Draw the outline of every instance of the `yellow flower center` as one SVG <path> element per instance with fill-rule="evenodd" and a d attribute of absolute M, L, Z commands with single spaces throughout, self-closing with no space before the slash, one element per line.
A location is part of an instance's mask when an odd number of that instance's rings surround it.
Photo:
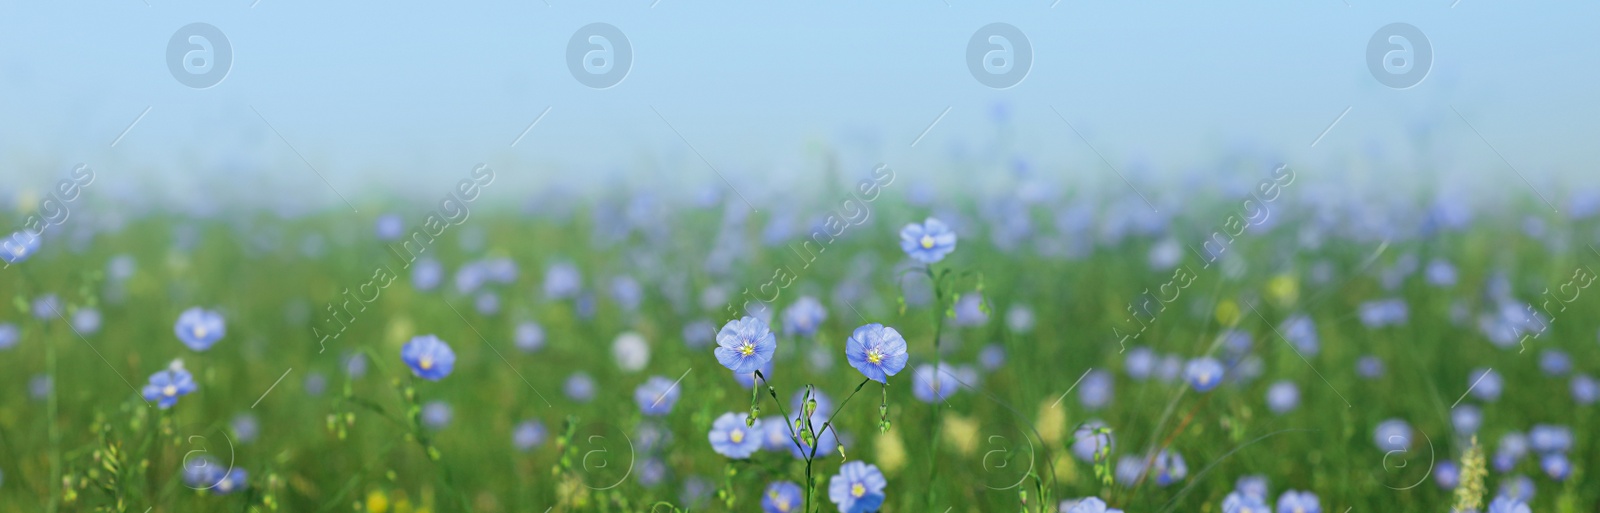
<path fill-rule="evenodd" d="M 745 436 L 744 431 L 739 429 L 735 429 L 730 432 L 729 436 L 730 440 L 734 443 L 741 443 Z"/>
<path fill-rule="evenodd" d="M 434 363 L 432 357 L 422 357 L 419 361 L 419 367 L 424 370 L 428 370 L 432 368 Z"/>
<path fill-rule="evenodd" d="M 873 349 L 867 353 L 867 358 L 870 363 L 877 364 L 882 361 L 883 356 L 877 349 Z"/>
<path fill-rule="evenodd" d="M 780 498 L 775 501 L 775 504 L 779 510 L 779 511 L 787 513 L 791 507 L 790 501 L 786 498 Z"/>
<path fill-rule="evenodd" d="M 930 235 L 925 234 L 920 241 L 921 246 L 925 249 L 930 249 L 934 246 L 935 242 L 934 238 Z"/>
<path fill-rule="evenodd" d="M 862 497 L 865 494 L 866 490 L 862 484 L 857 483 L 852 486 L 851 491 L 852 496 L 858 498 Z"/>
<path fill-rule="evenodd" d="M 177 391 L 176 387 L 173 385 L 167 385 L 162 390 L 163 394 L 167 396 L 175 396 Z"/>
<path fill-rule="evenodd" d="M 196 325 L 193 329 L 193 333 L 196 338 L 204 338 L 207 334 L 206 328 L 202 325 Z"/>
<path fill-rule="evenodd" d="M 1305 513 L 1305 508 L 1296 506 L 1294 509 L 1294 513 Z"/>
<path fill-rule="evenodd" d="M 750 356 L 756 351 L 753 345 L 747 342 L 740 347 L 740 353 L 745 356 Z"/>

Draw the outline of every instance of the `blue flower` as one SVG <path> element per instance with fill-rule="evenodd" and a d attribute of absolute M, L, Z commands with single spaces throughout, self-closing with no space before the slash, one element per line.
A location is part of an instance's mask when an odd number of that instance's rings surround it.
<path fill-rule="evenodd" d="M 1472 395 L 1484 401 L 1493 402 L 1497 401 L 1501 394 L 1503 387 L 1503 380 L 1499 373 L 1490 368 L 1475 369 L 1470 375 L 1468 385 L 1471 389 Z"/>
<path fill-rule="evenodd" d="M 633 440 L 636 440 L 635 447 L 639 452 L 649 452 L 658 447 L 664 447 L 672 441 L 672 432 L 655 421 L 645 420 L 637 425 L 634 430 Z"/>
<path fill-rule="evenodd" d="M 1535 494 L 1535 489 L 1534 482 L 1529 477 L 1522 475 L 1514 475 L 1501 482 L 1498 495 L 1521 502 L 1528 502 L 1532 500 Z"/>
<path fill-rule="evenodd" d="M 0 323 L 0 350 L 7 350 L 13 348 L 17 344 L 20 339 L 20 331 L 15 324 L 7 323 Z"/>
<path fill-rule="evenodd" d="M 624 275 L 612 278 L 609 292 L 612 298 L 626 311 L 636 311 L 641 302 L 643 297 L 643 290 L 638 281 L 629 276 Z"/>
<path fill-rule="evenodd" d="M 1097 419 L 1087 421 L 1074 431 L 1071 451 L 1075 457 L 1087 463 L 1093 463 L 1096 453 L 1102 450 L 1109 450 L 1113 447 L 1114 441 L 1113 434 L 1108 430 L 1096 432 L 1107 426 L 1104 422 Z"/>
<path fill-rule="evenodd" d="M 661 482 L 666 477 L 667 469 L 665 465 L 660 459 L 654 457 L 644 458 L 640 464 L 639 469 L 639 475 L 638 479 L 641 485 L 647 488 L 653 487 Z"/>
<path fill-rule="evenodd" d="M 761 503 L 764 513 L 791 513 L 797 511 L 803 511 L 804 500 L 801 487 L 795 483 L 787 481 L 777 481 L 769 484 L 763 494 Z"/>
<path fill-rule="evenodd" d="M 1297 314 L 1291 316 L 1283 322 L 1280 328 L 1284 338 L 1297 348 L 1302 355 L 1308 358 L 1317 355 L 1319 351 L 1319 337 L 1314 324 L 1310 317 L 1304 314 Z"/>
<path fill-rule="evenodd" d="M 1122 510 L 1110 508 L 1100 499 L 1096 497 L 1088 497 L 1080 500 L 1069 509 L 1065 513 L 1122 513 Z"/>
<path fill-rule="evenodd" d="M 544 425 L 539 421 L 530 419 L 522 422 L 517 425 L 513 432 L 513 445 L 517 450 L 525 452 L 535 447 L 542 445 L 547 435 L 547 431 Z"/>
<path fill-rule="evenodd" d="M 1410 448 L 1412 432 L 1410 425 L 1402 419 L 1389 419 L 1379 423 L 1375 430 L 1374 439 L 1377 446 L 1383 451 L 1404 451 Z"/>
<path fill-rule="evenodd" d="M 16 264 L 26 261 L 40 248 L 41 240 L 37 234 L 30 233 L 24 230 L 15 232 L 8 237 L 0 240 L 0 258 L 8 264 Z"/>
<path fill-rule="evenodd" d="M 742 373 L 734 372 L 733 376 L 738 383 L 744 388 L 749 389 L 755 386 L 757 380 L 754 372 Z M 758 370 L 766 379 L 770 379 L 774 376 L 773 371 L 774 366 L 772 361 L 768 360 L 765 364 L 761 366 Z"/>
<path fill-rule="evenodd" d="M 1600 382 L 1598 382 L 1592 377 L 1586 374 L 1578 374 L 1573 377 L 1570 386 L 1570 390 L 1575 402 L 1582 405 L 1587 405 L 1594 404 L 1600 397 Z"/>
<path fill-rule="evenodd" d="M 955 315 L 954 324 L 962 327 L 980 326 L 986 324 L 988 320 L 988 315 L 984 309 L 983 297 L 980 293 L 962 294 L 953 308 Z"/>
<path fill-rule="evenodd" d="M 535 352 L 542 348 L 545 342 L 545 333 L 542 327 L 536 322 L 528 321 L 519 324 L 516 328 L 515 333 L 515 346 L 525 352 L 530 353 Z"/>
<path fill-rule="evenodd" d="M 220 495 L 224 495 L 242 490 L 248 487 L 248 473 L 243 469 L 234 468 L 227 471 L 211 490 Z"/>
<path fill-rule="evenodd" d="M 422 424 L 427 428 L 437 430 L 448 426 L 453 417 L 453 409 L 448 403 L 441 401 L 431 401 L 423 405 L 421 413 Z"/>
<path fill-rule="evenodd" d="M 1477 406 L 1470 404 L 1462 404 L 1457 407 L 1452 409 L 1451 413 L 1453 426 L 1458 433 L 1464 436 L 1469 436 L 1477 433 L 1482 423 L 1482 415 L 1481 411 Z"/>
<path fill-rule="evenodd" d="M 1570 450 L 1573 444 L 1573 437 L 1571 429 L 1567 426 L 1557 425 L 1538 424 L 1531 428 L 1528 435 L 1529 443 L 1533 450 L 1541 453 L 1564 452 Z"/>
<path fill-rule="evenodd" d="M 196 391 L 197 386 L 189 372 L 180 367 L 156 372 L 150 376 L 148 384 L 143 388 L 142 394 L 145 401 L 158 401 L 158 406 L 162 409 L 167 409 L 174 405 L 180 397 Z"/>
<path fill-rule="evenodd" d="M 1222 382 L 1225 370 L 1220 362 L 1210 357 L 1201 357 L 1190 361 L 1187 365 L 1185 371 L 1185 378 L 1197 392 L 1208 392 Z"/>
<path fill-rule="evenodd" d="M 1383 361 L 1376 356 L 1372 355 L 1368 355 L 1360 358 L 1357 363 L 1357 372 L 1361 377 L 1369 379 L 1375 379 L 1383 376 L 1385 368 Z"/>
<path fill-rule="evenodd" d="M 258 418 L 248 413 L 243 413 L 236 416 L 230 423 L 230 430 L 232 431 L 234 439 L 244 444 L 250 443 L 257 439 L 260 431 Z"/>
<path fill-rule="evenodd" d="M 1564 481 L 1570 473 L 1571 467 L 1569 460 L 1563 453 L 1552 453 L 1544 456 L 1541 460 L 1541 467 L 1549 477 L 1556 481 Z"/>
<path fill-rule="evenodd" d="M 836 431 L 836 427 L 831 427 L 816 434 L 816 442 L 815 455 L 819 460 L 833 454 L 838 445 Z M 813 445 L 806 443 L 803 435 L 799 437 L 798 444 L 790 443 L 786 446 L 794 458 L 802 460 L 813 455 Z M 813 418 L 813 429 L 822 429 L 826 419 L 820 418 Z"/>
<path fill-rule="evenodd" d="M 910 223 L 900 230 L 901 247 L 905 253 L 913 259 L 924 264 L 932 264 L 938 262 L 955 249 L 957 238 L 955 233 L 947 226 L 935 218 L 928 217 L 923 224 Z"/>
<path fill-rule="evenodd" d="M 1429 283 L 1437 287 L 1446 287 L 1454 285 L 1457 280 L 1457 273 L 1455 267 L 1445 260 L 1441 259 L 1433 259 L 1426 267 L 1424 272 Z"/>
<path fill-rule="evenodd" d="M 1114 384 L 1112 372 L 1105 370 L 1091 370 L 1084 378 L 1078 390 L 1080 403 L 1089 410 L 1097 410 L 1102 408 L 1110 402 L 1114 394 Z"/>
<path fill-rule="evenodd" d="M 886 479 L 877 466 L 858 461 L 850 461 L 840 466 L 840 472 L 829 479 L 829 499 L 838 506 L 841 513 L 863 513 L 877 511 L 885 499 L 884 491 L 887 485 Z"/>
<path fill-rule="evenodd" d="M 432 334 L 414 337 L 402 347 L 401 358 L 412 370 L 417 377 L 433 381 L 438 381 L 449 375 L 453 369 L 456 357 L 449 345 Z"/>
<path fill-rule="evenodd" d="M 364 353 L 354 352 L 345 353 L 343 360 L 343 369 L 350 378 L 358 379 L 364 376 L 367 370 L 367 360 Z"/>
<path fill-rule="evenodd" d="M 547 270 L 543 287 L 546 297 L 552 299 L 565 299 L 577 296 L 581 288 L 581 275 L 577 267 L 569 263 L 557 263 L 551 265 Z"/>
<path fill-rule="evenodd" d="M 1498 496 L 1489 505 L 1486 513 L 1531 513 L 1529 506 L 1522 501 L 1510 497 Z"/>
<path fill-rule="evenodd" d="M 1152 466 L 1156 484 L 1163 487 L 1182 480 L 1187 474 L 1187 466 L 1181 454 L 1171 450 L 1162 450 L 1157 454 Z"/>
<path fill-rule="evenodd" d="M 1154 371 L 1157 364 L 1156 354 L 1151 349 L 1141 346 L 1136 346 L 1129 351 L 1124 361 L 1125 372 L 1133 379 L 1141 381 L 1148 379 Z"/>
<path fill-rule="evenodd" d="M 719 362 L 736 373 L 752 373 L 770 362 L 776 350 L 776 338 L 765 323 L 753 317 L 746 316 L 740 319 L 728 322 L 717 335 L 717 344 L 714 353 Z"/>
<path fill-rule="evenodd" d="M 1023 304 L 1014 304 L 1006 311 L 1006 324 L 1014 333 L 1021 334 L 1025 334 L 1029 333 L 1033 330 L 1035 323 L 1035 315 L 1032 308 Z"/>
<path fill-rule="evenodd" d="M 413 287 L 419 291 L 430 291 L 437 287 L 441 282 L 443 277 L 443 266 L 436 260 L 429 258 L 425 258 L 416 262 L 416 266 L 413 268 L 411 276 Z"/>
<path fill-rule="evenodd" d="M 225 333 L 225 325 L 224 320 L 220 313 L 210 311 L 197 307 L 193 307 L 181 313 L 175 325 L 176 336 L 187 346 L 196 351 L 205 351 L 223 337 Z"/>
<path fill-rule="evenodd" d="M 1445 460 L 1438 463 L 1435 469 L 1434 476 L 1436 483 L 1441 489 L 1448 490 L 1453 490 L 1459 485 L 1460 471 L 1458 465 L 1453 461 L 1449 460 Z"/>
<path fill-rule="evenodd" d="M 714 324 L 710 320 L 704 319 L 698 319 L 683 326 L 681 333 L 686 345 L 692 349 L 697 349 L 702 348 L 711 343 L 717 330 Z"/>
<path fill-rule="evenodd" d="M 1122 482 L 1125 486 L 1131 485 L 1139 480 L 1144 474 L 1146 470 L 1146 460 L 1140 456 L 1132 455 L 1125 455 L 1118 459 L 1115 471 L 1116 476 L 1116 480 Z"/>
<path fill-rule="evenodd" d="M 662 376 L 653 376 L 648 379 L 635 390 L 634 397 L 642 413 L 647 416 L 660 416 L 669 413 L 681 394 L 674 381 Z"/>
<path fill-rule="evenodd" d="M 980 367 L 986 371 L 995 371 L 1004 365 L 1006 357 L 1006 352 L 1003 346 L 996 344 L 990 344 L 981 349 L 978 358 Z"/>
<path fill-rule="evenodd" d="M 759 425 L 763 426 L 762 439 L 762 449 L 770 451 L 783 451 L 794 446 L 790 433 L 791 425 L 782 418 L 773 416 L 760 419 Z"/>
<path fill-rule="evenodd" d="M 874 323 L 858 327 L 846 341 L 846 357 L 851 366 L 868 378 L 885 384 L 888 376 L 892 376 L 904 369 L 908 360 L 908 350 L 906 341 L 895 329 Z"/>
<path fill-rule="evenodd" d="M 186 486 L 198 490 L 210 489 L 216 487 L 224 478 L 227 472 L 216 459 L 206 454 L 201 454 L 195 457 L 183 459 L 181 467 L 181 479 Z"/>
<path fill-rule="evenodd" d="M 1236 482 L 1235 490 L 1244 495 L 1253 496 L 1264 502 L 1268 494 L 1268 482 L 1266 476 L 1262 475 L 1246 475 L 1239 478 Z"/>
<path fill-rule="evenodd" d="M 592 400 L 595 395 L 595 382 L 589 375 L 581 371 L 576 371 L 565 382 L 563 388 L 564 393 L 572 400 L 582 403 L 586 403 Z"/>
<path fill-rule="evenodd" d="M 1401 325 L 1408 323 L 1408 306 L 1402 299 L 1394 298 L 1392 299 L 1368 301 L 1359 305 L 1359 316 L 1363 324 L 1374 329 L 1388 326 Z"/>
<path fill-rule="evenodd" d="M 391 241 L 398 240 L 403 234 L 404 229 L 403 224 L 403 219 L 397 214 L 383 214 L 375 221 L 375 231 L 379 240 L 384 241 Z"/>
<path fill-rule="evenodd" d="M 1263 498 L 1257 495 L 1240 491 L 1235 491 L 1228 494 L 1224 499 L 1221 506 L 1222 513 L 1270 513 L 1270 509 L 1263 503 Z"/>
<path fill-rule="evenodd" d="M 1294 409 L 1298 406 L 1300 398 L 1299 389 L 1290 381 L 1279 381 L 1269 387 L 1266 398 L 1268 408 L 1277 414 L 1281 415 Z"/>
<path fill-rule="evenodd" d="M 98 332 L 101 326 L 102 317 L 99 311 L 93 308 L 83 308 L 76 311 L 71 318 L 71 323 L 74 329 L 78 334 L 87 336 Z"/>
<path fill-rule="evenodd" d="M 1571 360 L 1567 353 L 1559 349 L 1546 349 L 1540 352 L 1539 364 L 1541 369 L 1546 375 L 1554 377 L 1565 375 L 1571 371 L 1572 367 Z"/>
<path fill-rule="evenodd" d="M 718 417 L 714 422 L 708 437 L 714 451 L 721 455 L 736 459 L 746 459 L 763 446 L 764 429 L 759 419 L 752 425 L 745 425 L 749 414 L 728 412 Z"/>
<path fill-rule="evenodd" d="M 1303 492 L 1292 490 L 1287 490 L 1280 497 L 1277 504 L 1277 513 L 1321 513 L 1319 499 L 1314 493 L 1307 491 Z"/>
<path fill-rule="evenodd" d="M 821 324 L 827 317 L 827 312 L 819 300 L 811 296 L 802 296 L 786 309 L 783 313 L 783 325 L 786 333 L 799 336 L 813 336 Z"/>
<path fill-rule="evenodd" d="M 913 395 L 919 400 L 926 403 L 935 403 L 947 399 L 961 389 L 963 382 L 970 384 L 971 380 L 967 380 L 976 376 L 960 376 L 969 373 L 953 368 L 949 365 L 942 362 L 938 364 L 938 373 L 932 365 L 924 364 L 917 367 L 913 375 Z"/>

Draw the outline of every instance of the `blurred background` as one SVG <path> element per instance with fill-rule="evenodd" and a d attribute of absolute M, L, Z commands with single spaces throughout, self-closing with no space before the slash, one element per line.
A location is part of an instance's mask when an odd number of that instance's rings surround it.
<path fill-rule="evenodd" d="M 508 169 L 498 199 L 551 187 L 583 189 L 629 184 L 723 184 L 752 195 L 816 183 L 815 145 L 828 144 L 850 170 L 889 162 L 916 181 L 947 186 L 1002 178 L 1013 160 L 1054 181 L 1120 181 L 1107 162 L 1135 185 L 1155 189 L 1179 174 L 1222 175 L 1218 157 L 1242 152 L 1313 168 L 1353 185 L 1488 182 L 1497 187 L 1537 188 L 1557 203 L 1560 190 L 1582 182 L 1600 108 L 1586 91 L 1600 67 L 1590 24 L 1600 5 L 1474 1 L 1382 2 L 1347 1 L 1187 3 L 893 1 L 880 3 L 484 1 L 467 4 L 284 1 L 188 2 L 130 0 L 95 4 L 14 2 L 0 3 L 0 173 L 8 190 L 42 189 L 80 161 L 104 171 L 98 179 L 129 196 L 187 203 L 219 198 L 320 208 L 398 193 L 432 195 L 477 162 Z M 980 28 L 995 22 L 1012 25 L 1032 52 L 1020 80 L 1003 89 L 981 82 L 969 65 L 968 45 Z M 212 25 L 230 49 L 219 81 L 201 90 L 184 83 L 168 64 L 169 44 L 179 29 L 196 22 Z M 601 89 L 581 81 L 567 63 L 575 33 L 595 22 L 612 25 L 632 59 L 606 71 L 614 85 Z M 1383 73 L 1409 76 L 1409 88 L 1383 83 L 1371 69 L 1369 42 L 1382 27 L 1398 22 L 1414 26 L 1431 58 Z M 953 172 L 952 159 L 984 160 L 983 171 Z"/>

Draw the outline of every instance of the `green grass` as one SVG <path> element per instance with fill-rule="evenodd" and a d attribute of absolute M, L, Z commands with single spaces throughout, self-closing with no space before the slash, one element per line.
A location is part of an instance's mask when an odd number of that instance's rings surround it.
<path fill-rule="evenodd" d="M 1252 335 L 1265 369 L 1260 379 L 1199 394 L 1179 385 L 1128 379 L 1112 327 L 1125 328 L 1126 304 L 1171 276 L 1146 266 L 1150 240 L 1133 238 L 1074 262 L 996 250 L 984 236 L 967 237 L 938 268 L 973 274 L 947 283 L 947 292 L 971 294 L 979 284 L 993 314 L 983 327 L 944 326 L 943 360 L 971 364 L 985 343 L 1004 345 L 1007 364 L 938 406 L 911 397 L 911 368 L 932 359 L 939 307 L 899 307 L 897 228 L 928 213 L 882 199 L 867 224 L 852 228 L 802 271 L 788 249 L 759 244 L 764 215 L 753 215 L 744 233 L 754 251 L 722 277 L 707 273 L 703 264 L 717 235 L 719 212 L 679 212 L 662 221 L 671 234 L 604 246 L 593 242 L 594 222 L 585 212 L 564 223 L 483 207 L 428 249 L 449 270 L 439 291 L 417 292 L 393 255 L 371 236 L 371 218 L 338 212 L 287 221 L 260 215 L 222 222 L 151 216 L 95 238 L 79 253 L 58 237 L 29 261 L 0 272 L 0 291 L 15 298 L 0 317 L 21 327 L 23 340 L 0 361 L 10 393 L 0 400 L 0 511 L 355 511 L 378 495 L 395 511 L 563 511 L 637 511 L 687 509 L 679 493 L 688 477 L 700 476 L 716 490 L 693 511 L 756 511 L 767 482 L 803 479 L 805 462 L 771 451 L 737 463 L 712 453 L 705 434 L 718 414 L 749 411 L 751 398 L 714 359 L 709 348 L 689 350 L 680 333 L 694 319 L 728 320 L 721 306 L 702 312 L 696 299 L 706 286 L 721 285 L 733 296 L 766 283 L 777 265 L 792 265 L 799 277 L 774 301 L 780 309 L 806 293 L 827 304 L 830 317 L 813 341 L 779 334 L 780 353 L 771 383 L 782 400 L 809 383 L 839 402 L 862 378 L 844 362 L 843 341 L 853 328 L 871 321 L 896 327 L 911 343 L 912 365 L 886 388 L 890 432 L 879 434 L 880 387 L 871 383 L 838 414 L 847 456 L 888 469 L 887 511 L 1052 511 L 1061 499 L 1097 495 L 1128 511 L 1216 511 L 1238 476 L 1269 475 L 1272 499 L 1288 488 L 1317 492 L 1324 511 L 1448 511 L 1453 496 L 1426 476 L 1430 463 L 1460 457 L 1465 441 L 1451 434 L 1450 407 L 1467 389 L 1470 369 L 1492 366 L 1505 377 L 1505 397 L 1485 405 L 1480 440 L 1491 455 L 1500 435 L 1542 422 L 1573 427 L 1572 477 L 1554 483 L 1527 459 L 1514 472 L 1535 477 L 1534 511 L 1592 511 L 1600 496 L 1588 466 L 1596 461 L 1593 406 L 1574 406 L 1566 379 L 1542 375 L 1537 351 L 1558 346 L 1572 355 L 1577 372 L 1596 373 L 1595 333 L 1600 301 L 1580 295 L 1523 354 L 1492 347 L 1470 321 L 1458 326 L 1449 321 L 1452 301 L 1483 311 L 1482 284 L 1493 270 L 1506 269 L 1524 302 L 1600 258 L 1582 249 L 1559 255 L 1492 218 L 1468 231 L 1385 246 L 1333 239 L 1316 253 L 1296 250 L 1297 218 L 1266 234 L 1246 233 L 1231 247 L 1247 264 L 1235 280 L 1186 249 L 1183 261 L 1197 277 L 1135 343 L 1189 359 L 1210 352 L 1225 320 Z M 1109 423 L 1117 439 L 1111 460 L 1155 446 L 1175 449 L 1188 461 L 1189 477 L 1173 485 L 1099 482 L 1093 465 L 1065 456 L 1072 426 L 1095 417 Z M 578 264 L 591 291 L 604 286 L 600 278 L 630 272 L 646 286 L 640 311 L 626 313 L 600 290 L 594 319 L 580 320 L 572 302 L 542 300 L 543 269 L 558 259 Z M 619 440 L 642 421 L 632 391 L 650 375 L 678 378 L 682 396 L 663 422 L 671 441 L 645 455 Z M 454 290 L 450 276 L 461 263 L 485 256 L 509 256 L 521 271 L 515 284 L 490 286 L 501 298 L 500 314 L 484 316 Z M 322 352 L 312 331 L 329 327 L 323 307 L 386 263 L 401 275 Z M 180 463 L 201 449 L 250 472 L 249 491 L 221 496 L 189 489 L 178 480 Z M 399 346 L 412 336 L 430 332 L 449 342 L 459 357 L 454 373 L 438 383 L 414 379 L 399 358 Z M 1460 269 L 1459 286 L 1432 288 L 1414 274 L 1395 292 L 1382 290 L 1375 274 L 1406 253 L 1451 259 Z M 179 357 L 200 386 L 169 411 L 147 406 L 132 389 Z M 179 312 L 194 305 L 222 309 L 228 334 L 206 353 L 189 350 L 172 333 Z M 67 312 L 94 306 L 104 315 L 101 331 L 79 337 L 62 320 L 37 321 L 24 308 L 42 293 L 58 293 Z M 1115 370 L 1115 399 L 1104 411 L 1086 412 L 1073 393 L 1053 405 L 1088 368 Z M 1321 353 L 1303 360 L 1270 328 L 1295 311 L 1312 315 L 1321 337 Z M 1373 427 L 1387 418 L 1404 418 L 1431 441 L 1389 458 L 1373 444 Z M 1359 322 L 1358 303 L 1399 296 L 1410 304 L 1409 324 L 1370 331 Z M 611 342 L 624 331 L 640 332 L 652 345 L 646 371 L 625 373 L 611 359 Z M 1275 380 L 1291 380 L 1302 390 L 1301 407 L 1280 417 L 1265 409 L 1264 391 Z M 523 454 L 512 449 L 511 429 L 531 417 L 551 429 L 545 445 Z M 1175 229 L 1180 243 L 1197 245 L 1205 230 L 1225 209 L 1183 213 Z M 417 405 L 434 399 L 453 405 L 454 421 L 438 432 L 417 427 Z M 523 354 L 511 342 L 516 323 L 537 320 L 548 335 L 543 351 Z M 562 383 L 576 369 L 596 378 L 598 398 L 584 405 L 562 395 Z M 1026 335 L 1008 331 L 1002 314 L 1015 303 L 1033 307 L 1038 326 Z M 261 435 L 248 445 L 231 439 L 227 423 L 242 412 L 258 417 Z M 119 286 L 107 282 L 106 261 L 118 253 L 137 259 L 137 274 Z M 848 307 L 831 299 L 836 283 L 863 278 L 868 297 Z M 646 489 L 636 478 L 645 457 L 659 458 L 669 470 L 666 481 Z M 1357 378 L 1354 362 L 1367 353 L 1382 357 L 1389 371 L 1377 381 Z M 354 350 L 371 355 L 367 376 L 352 380 L 341 370 L 341 355 Z M 827 512 L 826 482 L 842 461 L 835 452 L 816 462 L 821 510 Z M 836 356 L 831 371 L 813 371 L 801 349 L 820 343 Z M 26 382 L 41 372 L 55 375 L 53 395 L 30 399 Z M 1280 274 L 1292 278 L 1299 292 L 1291 299 L 1275 298 L 1265 284 Z M 680 313 L 659 284 L 681 278 L 689 311 Z M 459 248 L 463 230 L 482 230 L 486 247 L 473 253 Z M 1583 241 L 1595 226 L 1557 222 L 1550 227 Z M 198 230 L 192 251 L 173 249 L 180 225 Z M 1312 283 L 1309 270 L 1320 261 L 1335 269 L 1331 283 Z M 654 275 L 639 271 L 633 252 L 650 254 L 662 264 Z M 310 233 L 325 240 L 320 256 L 308 257 L 298 248 Z M 312 397 L 304 384 L 313 372 L 327 377 L 326 392 Z M 1033 224 L 1050 232 L 1049 212 L 1040 210 Z M 777 405 L 763 392 L 762 415 L 776 414 Z M 1238 316 L 1216 315 L 1235 304 Z"/>

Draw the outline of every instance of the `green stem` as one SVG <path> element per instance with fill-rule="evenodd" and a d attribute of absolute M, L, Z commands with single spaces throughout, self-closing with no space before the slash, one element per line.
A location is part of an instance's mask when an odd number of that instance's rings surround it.
<path fill-rule="evenodd" d="M 940 343 L 942 338 L 943 316 L 945 312 L 946 292 L 942 279 L 949 274 L 949 270 L 936 274 L 931 264 L 926 268 L 926 274 L 933 283 L 936 299 L 933 311 L 934 332 L 933 341 L 935 364 L 933 368 L 937 379 L 941 363 Z M 934 509 L 935 494 L 937 487 L 933 486 L 939 465 L 936 463 L 938 438 L 940 429 L 938 404 L 936 401 L 933 405 L 934 410 L 930 418 L 932 436 L 929 443 L 928 463 L 929 473 L 926 497 L 928 510 Z"/>

